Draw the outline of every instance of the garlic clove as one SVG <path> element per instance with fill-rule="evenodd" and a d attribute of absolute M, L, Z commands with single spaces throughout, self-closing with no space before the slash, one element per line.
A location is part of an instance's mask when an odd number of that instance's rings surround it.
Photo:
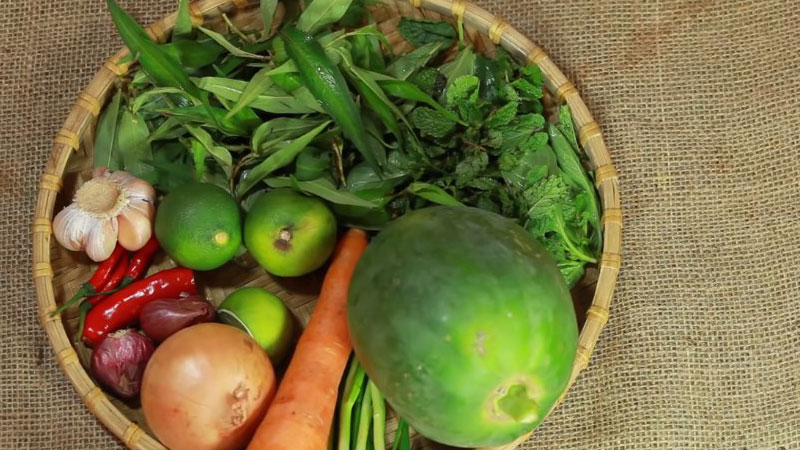
<path fill-rule="evenodd" d="M 59 212 L 53 221 L 53 233 L 57 241 L 64 247 L 70 250 L 75 251 L 82 250 L 88 233 L 92 229 L 96 226 L 98 221 L 94 218 L 86 214 L 79 208 L 74 203 Z"/>
<path fill-rule="evenodd" d="M 112 253 L 117 242 L 118 232 L 118 228 L 117 217 L 113 218 L 96 220 L 96 226 L 93 226 L 86 236 L 85 249 L 88 256 L 94 261 L 99 262 L 108 258 Z"/>
<path fill-rule="evenodd" d="M 123 171 L 115 171 L 113 172 L 108 172 L 104 174 L 108 179 L 121 186 L 126 184 L 137 178 L 127 172 Z"/>
<path fill-rule="evenodd" d="M 123 186 L 127 193 L 130 199 L 135 199 L 146 200 L 152 202 L 155 198 L 155 190 L 147 181 L 136 178 L 133 179 L 123 184 Z"/>
<path fill-rule="evenodd" d="M 118 217 L 118 239 L 121 246 L 130 251 L 134 251 L 138 250 L 144 246 L 150 238 L 152 234 L 152 225 L 149 217 L 137 209 L 128 207 L 124 209 Z"/>
<path fill-rule="evenodd" d="M 152 201 L 149 201 L 135 198 L 131 198 L 129 201 L 128 208 L 132 208 L 137 210 L 147 217 L 152 223 L 155 215 L 155 207 Z"/>
<path fill-rule="evenodd" d="M 102 167 L 97 167 L 93 169 L 92 174 L 92 178 L 99 178 L 104 176 L 109 172 L 109 168 L 104 166 Z"/>

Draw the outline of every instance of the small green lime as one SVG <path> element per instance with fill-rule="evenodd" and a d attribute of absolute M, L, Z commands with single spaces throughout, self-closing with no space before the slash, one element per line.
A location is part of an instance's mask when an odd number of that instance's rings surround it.
<path fill-rule="evenodd" d="M 293 333 L 293 319 L 291 314 L 280 299 L 273 294 L 259 287 L 243 287 L 229 295 L 219 306 L 217 313 L 221 322 L 238 327 L 251 335 L 262 348 L 266 351 L 274 365 L 278 365 L 286 355 L 291 344 Z"/>
<path fill-rule="evenodd" d="M 247 248 L 260 265 L 272 274 L 285 277 L 300 276 L 311 272 L 323 265 L 334 250 L 337 229 L 335 217 L 323 201 L 317 198 L 306 196 L 290 189 L 278 189 L 269 192 L 257 199 L 246 216 L 244 230 L 244 237 Z"/>
<path fill-rule="evenodd" d="M 241 245 L 242 236 L 240 211 L 237 204 L 228 192 L 216 185 L 205 183 L 192 183 L 180 187 L 172 191 L 161 201 L 156 215 L 154 228 L 157 239 L 167 254 L 180 265 L 197 270 L 210 270 L 221 266 L 234 257 Z"/>

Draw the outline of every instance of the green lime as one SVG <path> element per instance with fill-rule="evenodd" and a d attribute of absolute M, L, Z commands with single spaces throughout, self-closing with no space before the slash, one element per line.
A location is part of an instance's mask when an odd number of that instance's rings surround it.
<path fill-rule="evenodd" d="M 324 202 L 316 198 L 303 195 L 290 189 L 278 189 L 269 192 L 257 199 L 246 216 L 244 230 L 244 237 L 247 248 L 260 265 L 270 273 L 279 276 L 300 276 L 313 271 L 323 265 L 333 251 L 336 240 L 336 219 Z"/>
<path fill-rule="evenodd" d="M 238 206 L 230 194 L 222 188 L 212 184 L 202 183 L 192 183 L 180 187 L 170 192 L 162 201 L 157 212 L 155 222 L 155 234 L 161 246 L 170 257 L 180 265 L 198 270 L 210 270 L 221 266 L 234 257 L 241 245 L 241 220 Z"/>
<path fill-rule="evenodd" d="M 267 353 L 274 365 L 279 364 L 287 354 L 293 336 L 293 320 L 291 314 L 280 299 L 273 294 L 259 287 L 245 287 L 239 289 L 228 296 L 219 306 L 217 313 L 221 322 L 238 327 L 249 333 Z"/>

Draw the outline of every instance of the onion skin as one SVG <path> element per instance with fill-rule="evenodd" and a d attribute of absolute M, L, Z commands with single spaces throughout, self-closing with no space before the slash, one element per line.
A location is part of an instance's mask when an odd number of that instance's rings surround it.
<path fill-rule="evenodd" d="M 214 321 L 216 314 L 215 307 L 202 296 L 197 295 L 174 299 L 164 299 L 152 301 L 142 308 L 139 319 L 142 331 L 156 343 L 162 342 L 178 331 L 195 324 Z"/>
<path fill-rule="evenodd" d="M 214 323 L 203 323 L 185 328 L 166 339 L 156 350 L 146 368 L 142 384 L 141 403 L 148 425 L 163 444 L 172 450 L 236 450 L 244 447 L 249 441 L 263 417 L 275 393 L 276 385 L 274 371 L 267 355 L 250 336 L 235 327 Z"/>
<path fill-rule="evenodd" d="M 93 352 L 90 367 L 93 375 L 98 381 L 117 395 L 124 398 L 132 398 L 139 394 L 144 371 L 147 363 L 154 351 L 154 347 L 151 341 L 145 336 L 137 331 L 130 329 L 124 329 L 108 335 Z"/>

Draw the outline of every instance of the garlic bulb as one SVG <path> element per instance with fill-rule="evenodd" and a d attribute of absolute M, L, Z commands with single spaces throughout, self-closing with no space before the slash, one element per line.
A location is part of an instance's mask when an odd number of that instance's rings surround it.
<path fill-rule="evenodd" d="M 105 168 L 99 168 L 94 171 L 93 178 L 82 185 L 73 198 L 73 203 L 58 213 L 53 222 L 53 232 L 58 242 L 67 249 L 75 251 L 84 250 L 93 261 L 100 261 L 107 259 L 111 254 L 117 242 L 128 251 L 138 250 L 150 239 L 155 211 L 154 203 L 155 191 L 147 182 L 122 171 L 112 172 Z"/>

